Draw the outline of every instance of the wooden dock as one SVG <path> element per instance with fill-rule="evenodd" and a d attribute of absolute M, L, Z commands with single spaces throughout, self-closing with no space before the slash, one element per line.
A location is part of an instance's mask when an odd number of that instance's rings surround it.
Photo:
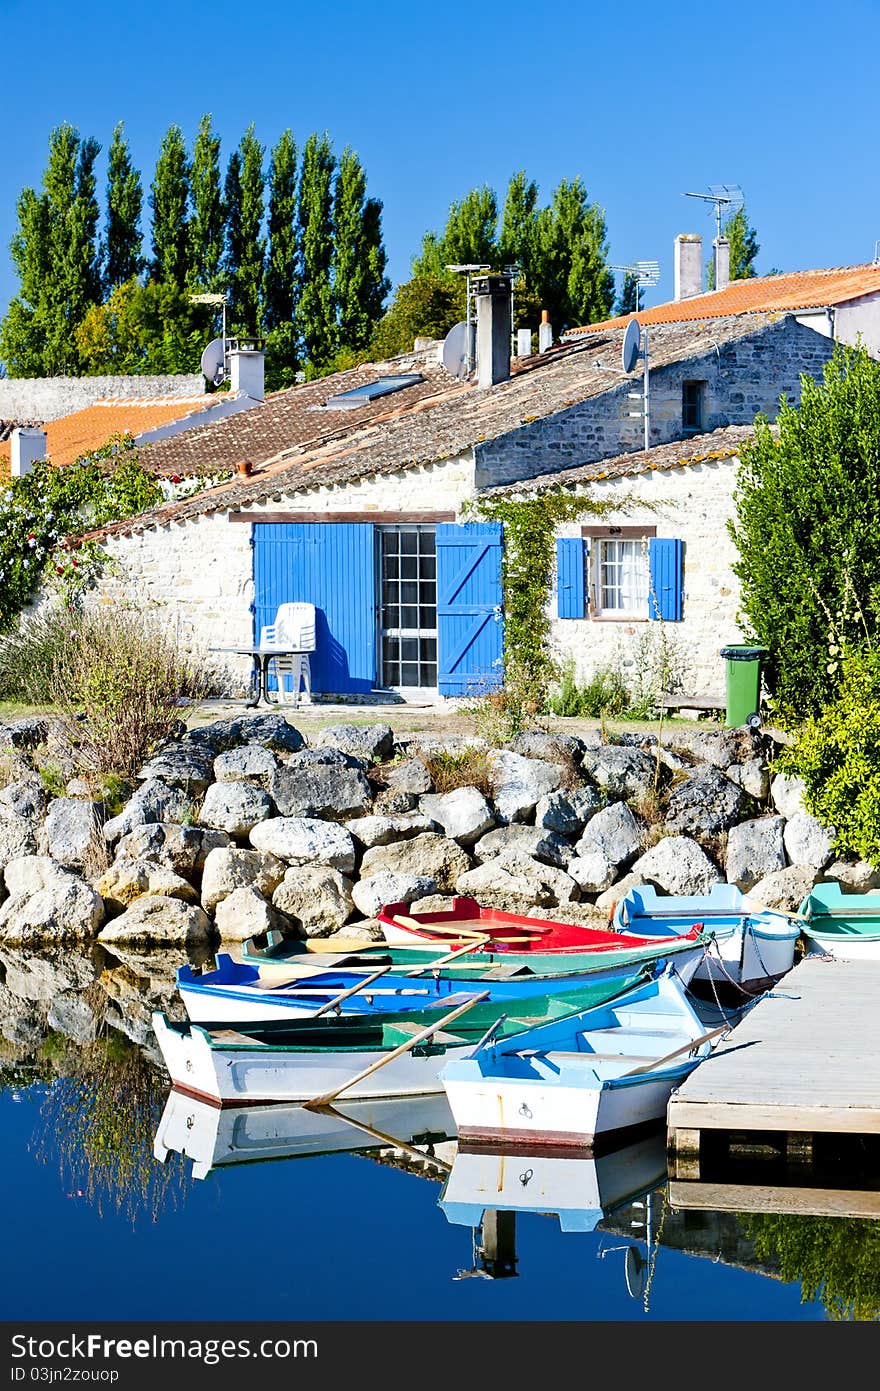
<path fill-rule="evenodd" d="M 789 1165 L 811 1167 L 815 1147 L 834 1138 L 852 1143 L 854 1137 L 869 1137 L 873 1153 L 880 1135 L 880 962 L 854 962 L 807 955 L 754 1006 L 714 1053 L 697 1067 L 670 1098 L 667 1114 L 669 1174 L 674 1179 L 699 1180 L 707 1152 L 781 1153 Z"/>

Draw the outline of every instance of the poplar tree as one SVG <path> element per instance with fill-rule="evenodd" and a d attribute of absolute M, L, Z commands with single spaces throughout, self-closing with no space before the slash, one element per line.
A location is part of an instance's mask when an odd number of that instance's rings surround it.
<path fill-rule="evenodd" d="M 366 176 L 357 155 L 347 146 L 340 159 L 335 192 L 332 274 L 334 295 L 337 312 L 337 342 L 339 347 L 356 351 L 366 346 L 372 336 L 390 286 L 385 274 L 386 257 L 381 234 L 381 202 L 366 198 Z"/>
<path fill-rule="evenodd" d="M 150 201 L 152 210 L 152 259 L 149 273 L 155 281 L 180 288 L 186 284 L 188 267 L 188 225 L 187 216 L 190 170 L 183 134 L 178 125 L 171 125 L 163 138 L 151 187 Z"/>
<path fill-rule="evenodd" d="M 296 202 L 297 148 L 289 129 L 282 133 L 271 152 L 268 177 L 267 241 L 263 293 L 264 303 L 264 321 L 267 333 L 266 372 L 268 385 L 274 390 L 295 383 L 299 356 L 295 318 L 297 303 L 297 207 Z"/>
<path fill-rule="evenodd" d="M 331 274 L 333 239 L 333 198 L 332 181 L 336 162 L 329 138 L 312 133 L 304 146 L 299 198 L 300 262 L 299 327 L 310 371 L 319 373 L 332 359 L 336 344 L 336 334 Z"/>
<path fill-rule="evenodd" d="M 539 212 L 537 222 L 536 287 L 543 307 L 548 310 L 551 323 L 556 333 L 575 325 L 598 321 L 609 315 L 613 301 L 614 284 L 613 274 L 607 267 L 606 226 L 603 211 L 589 202 L 582 180 L 578 177 L 573 180 L 561 180 L 555 191 L 550 205 Z"/>
<path fill-rule="evenodd" d="M 637 313 L 638 307 L 638 278 L 633 272 L 625 272 L 622 283 L 620 294 L 614 310 L 615 315 L 620 316 Z"/>
<path fill-rule="evenodd" d="M 104 292 L 108 297 L 116 287 L 138 275 L 143 268 L 141 220 L 143 197 L 140 175 L 132 165 L 122 121 L 115 127 L 108 155 L 107 210 L 106 231 L 103 250 Z"/>
<path fill-rule="evenodd" d="M 513 282 L 514 326 L 536 328 L 541 308 L 535 286 L 536 227 L 537 217 L 538 187 L 521 169 L 510 179 L 503 209 L 497 256 L 499 268 L 513 264 L 519 268 Z"/>
<path fill-rule="evenodd" d="M 222 288 L 221 265 L 223 253 L 224 217 L 219 159 L 221 139 L 212 131 L 210 113 L 201 118 L 194 143 L 190 183 L 192 210 L 189 228 L 188 267 L 188 284 L 191 289 L 214 292 Z"/>
<path fill-rule="evenodd" d="M 225 268 L 229 300 L 228 314 L 230 327 L 240 334 L 258 334 L 261 330 L 265 243 L 262 235 L 264 181 L 263 164 L 264 148 L 257 140 L 251 123 L 229 160 L 225 189 L 227 224 Z"/>
<path fill-rule="evenodd" d="M 760 249 L 755 229 L 749 224 L 748 216 L 743 205 L 721 224 L 721 235 L 729 241 L 729 277 L 730 281 L 754 278 L 757 274 L 754 264 Z M 714 256 L 707 266 L 707 287 L 710 291 L 715 289 Z M 768 274 L 779 273 L 771 270 Z"/>

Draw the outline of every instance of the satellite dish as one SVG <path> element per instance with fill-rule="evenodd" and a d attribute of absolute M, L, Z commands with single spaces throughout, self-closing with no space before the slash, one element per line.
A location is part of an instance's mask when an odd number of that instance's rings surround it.
<path fill-rule="evenodd" d="M 464 320 L 455 325 L 447 334 L 442 347 L 441 360 L 444 367 L 449 373 L 464 380 L 470 373 L 474 361 L 475 339 L 474 325 Z"/>
<path fill-rule="evenodd" d="M 622 370 L 627 374 L 632 372 L 640 355 L 641 333 L 641 328 L 637 318 L 633 318 L 628 322 L 623 341 L 621 356 Z"/>
<path fill-rule="evenodd" d="M 216 386 L 220 384 L 227 377 L 225 343 L 225 339 L 221 337 L 213 340 L 206 346 L 202 354 L 200 364 L 202 373 L 209 382 Z"/>
<path fill-rule="evenodd" d="M 626 1248 L 625 1263 L 625 1276 L 627 1291 L 632 1298 L 640 1298 L 644 1293 L 647 1281 L 647 1263 L 636 1246 L 631 1245 Z"/>

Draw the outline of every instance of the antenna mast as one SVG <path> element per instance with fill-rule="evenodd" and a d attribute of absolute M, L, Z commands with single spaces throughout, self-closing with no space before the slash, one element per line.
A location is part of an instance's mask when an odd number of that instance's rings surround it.
<path fill-rule="evenodd" d="M 639 261 L 629 265 L 612 265 L 608 268 L 635 278 L 636 284 L 636 312 L 640 311 L 640 291 L 643 286 L 647 287 L 656 285 L 660 278 L 660 267 L 658 261 Z"/>
<path fill-rule="evenodd" d="M 722 209 L 726 210 L 727 215 L 739 210 L 743 203 L 743 192 L 738 184 L 718 184 L 709 186 L 711 191 L 707 194 L 687 192 L 682 195 L 710 202 L 715 205 L 716 226 L 716 236 L 720 241 L 721 235 Z"/>

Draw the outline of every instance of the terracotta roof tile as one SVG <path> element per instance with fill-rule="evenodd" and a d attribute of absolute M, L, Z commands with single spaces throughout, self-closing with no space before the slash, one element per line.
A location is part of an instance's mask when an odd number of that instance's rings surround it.
<path fill-rule="evenodd" d="M 721 316 L 773 312 L 783 312 L 826 307 L 880 292 L 880 264 L 866 263 L 855 266 L 794 272 L 730 282 L 724 289 L 644 309 L 637 316 L 640 322 L 648 325 L 691 321 Z M 571 329 L 565 335 L 566 340 L 606 331 L 610 327 L 625 325 L 633 315 L 627 315 Z"/>
<path fill-rule="evenodd" d="M 115 435 L 128 434 L 135 436 L 199 412 L 218 400 L 216 395 L 185 398 L 109 399 L 97 402 L 86 408 L 48 422 L 43 427 L 47 435 L 47 456 L 55 465 L 70 464 L 83 455 L 102 447 Z M 4 475 L 8 477 L 11 442 L 7 439 L 0 442 L 0 460 L 5 463 Z"/>

